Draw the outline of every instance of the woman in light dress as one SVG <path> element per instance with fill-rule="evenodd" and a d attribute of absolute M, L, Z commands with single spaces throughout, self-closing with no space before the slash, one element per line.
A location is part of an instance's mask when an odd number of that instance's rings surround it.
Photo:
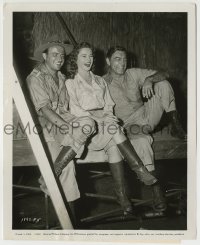
<path fill-rule="evenodd" d="M 136 173 L 139 179 L 147 185 L 154 185 L 157 183 L 157 179 L 149 173 L 138 156 L 130 142 L 124 134 L 123 129 L 118 123 L 118 119 L 113 114 L 114 103 L 111 97 L 105 80 L 101 77 L 93 74 L 92 70 L 94 59 L 94 54 L 92 46 L 90 44 L 83 42 L 76 47 L 71 54 L 68 61 L 68 70 L 70 79 L 65 82 L 70 100 L 70 113 L 78 117 L 89 117 L 95 121 L 96 125 L 96 133 L 92 136 L 87 148 L 98 151 L 100 150 L 104 150 L 108 157 L 109 165 L 114 182 L 117 199 L 125 214 L 132 212 L 132 206 L 126 194 L 124 182 L 123 158 L 127 161 L 132 170 Z M 83 128 L 89 130 L 88 125 L 83 125 Z"/>

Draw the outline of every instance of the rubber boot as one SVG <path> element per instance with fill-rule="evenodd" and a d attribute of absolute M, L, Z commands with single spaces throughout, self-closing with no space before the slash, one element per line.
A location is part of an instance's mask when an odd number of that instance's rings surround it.
<path fill-rule="evenodd" d="M 115 193 L 117 197 L 117 201 L 123 209 L 124 215 L 126 215 L 133 212 L 131 203 L 128 198 L 126 194 L 125 186 L 124 171 L 123 162 L 121 161 L 122 162 L 113 163 L 109 163 L 110 170 L 114 181 L 115 187 Z"/>
<path fill-rule="evenodd" d="M 186 140 L 187 138 L 187 136 L 180 122 L 178 114 L 176 110 L 172 111 L 171 111 L 167 113 L 168 120 L 170 123 L 170 132 L 172 136 L 180 139 Z"/>
<path fill-rule="evenodd" d="M 68 165 L 70 161 L 74 159 L 76 155 L 76 152 L 71 148 L 73 147 L 67 146 L 63 146 L 63 147 L 59 154 L 54 163 L 54 168 L 55 172 L 58 177 L 61 175 L 63 169 Z M 41 175 L 38 181 L 40 183 L 40 187 L 42 191 L 49 195 L 49 192 L 46 185 L 43 177 Z"/>
<path fill-rule="evenodd" d="M 157 182 L 157 180 L 146 168 L 143 164 L 129 140 L 127 138 L 127 140 L 119 144 L 117 144 L 117 146 L 124 158 L 127 162 L 132 170 L 136 173 L 140 181 L 144 182 L 147 185 L 151 185 Z"/>

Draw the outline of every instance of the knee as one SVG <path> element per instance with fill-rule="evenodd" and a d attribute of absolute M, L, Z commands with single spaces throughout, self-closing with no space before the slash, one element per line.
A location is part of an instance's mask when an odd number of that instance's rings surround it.
<path fill-rule="evenodd" d="M 163 80 L 163 81 L 158 82 L 154 84 L 154 88 L 155 92 L 158 90 L 162 89 L 167 90 L 171 89 L 171 85 L 170 84 L 167 80 Z"/>
<path fill-rule="evenodd" d="M 106 151 L 108 158 L 109 163 L 116 163 L 122 161 L 122 157 L 117 147 L 113 145 L 106 150 Z"/>
<path fill-rule="evenodd" d="M 145 149 L 150 147 L 152 143 L 153 140 L 152 139 L 148 134 L 146 137 L 139 137 L 136 139 L 132 139 L 131 142 L 135 148 Z"/>

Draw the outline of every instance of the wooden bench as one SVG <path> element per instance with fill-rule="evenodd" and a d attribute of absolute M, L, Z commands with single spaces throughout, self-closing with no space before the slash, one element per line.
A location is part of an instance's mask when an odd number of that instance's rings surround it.
<path fill-rule="evenodd" d="M 182 159 L 187 158 L 187 142 L 177 139 L 172 137 L 169 132 L 167 127 L 160 131 L 159 131 L 153 135 L 154 142 L 153 143 L 153 148 L 155 155 L 155 160 L 164 159 Z M 34 156 L 29 142 L 25 133 L 20 129 L 23 128 L 21 121 L 14 103 L 13 104 L 13 116 L 14 128 L 15 128 L 13 136 L 13 166 L 30 166 L 37 165 L 37 162 Z M 89 151 L 86 157 L 77 161 L 78 163 L 107 162 L 107 157 L 103 151 Z M 140 137 L 138 134 L 134 137 Z M 143 137 L 148 137 L 147 135 Z"/>
<path fill-rule="evenodd" d="M 166 159 L 183 159 L 187 158 L 187 142 L 171 137 L 167 130 L 167 128 L 165 128 L 162 132 L 162 134 L 160 131 L 153 135 L 154 140 L 153 144 L 153 148 L 155 155 L 155 160 Z M 37 165 L 37 162 L 33 153 L 29 142 L 27 138 L 19 138 L 13 140 L 13 166 L 32 166 Z M 85 159 L 78 160 L 77 162 L 80 163 L 105 162 L 106 162 L 107 158 L 104 152 L 105 151 L 89 151 Z"/>

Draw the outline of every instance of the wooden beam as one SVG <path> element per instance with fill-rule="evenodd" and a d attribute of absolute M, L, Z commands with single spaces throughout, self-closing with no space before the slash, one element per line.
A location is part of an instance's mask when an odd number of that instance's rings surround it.
<path fill-rule="evenodd" d="M 56 212 L 61 225 L 63 229 L 73 229 L 73 227 L 67 210 L 65 204 L 64 200 L 61 194 L 58 186 L 53 172 L 51 168 L 43 147 L 41 141 L 39 137 L 33 120 L 28 107 L 23 93 L 19 82 L 14 69 L 13 67 L 13 73 L 14 81 L 12 82 L 14 94 L 13 92 L 13 98 L 15 102 L 16 106 L 22 122 L 25 127 L 29 122 L 31 133 L 27 133 L 28 138 L 32 149 L 36 159 L 41 172 L 43 176 L 48 189 Z M 34 133 L 33 131 L 34 128 Z"/>
<path fill-rule="evenodd" d="M 75 46 L 77 45 L 77 43 L 71 32 L 63 18 L 59 12 L 56 12 L 55 14 L 63 28 L 68 36 L 72 44 Z"/>

